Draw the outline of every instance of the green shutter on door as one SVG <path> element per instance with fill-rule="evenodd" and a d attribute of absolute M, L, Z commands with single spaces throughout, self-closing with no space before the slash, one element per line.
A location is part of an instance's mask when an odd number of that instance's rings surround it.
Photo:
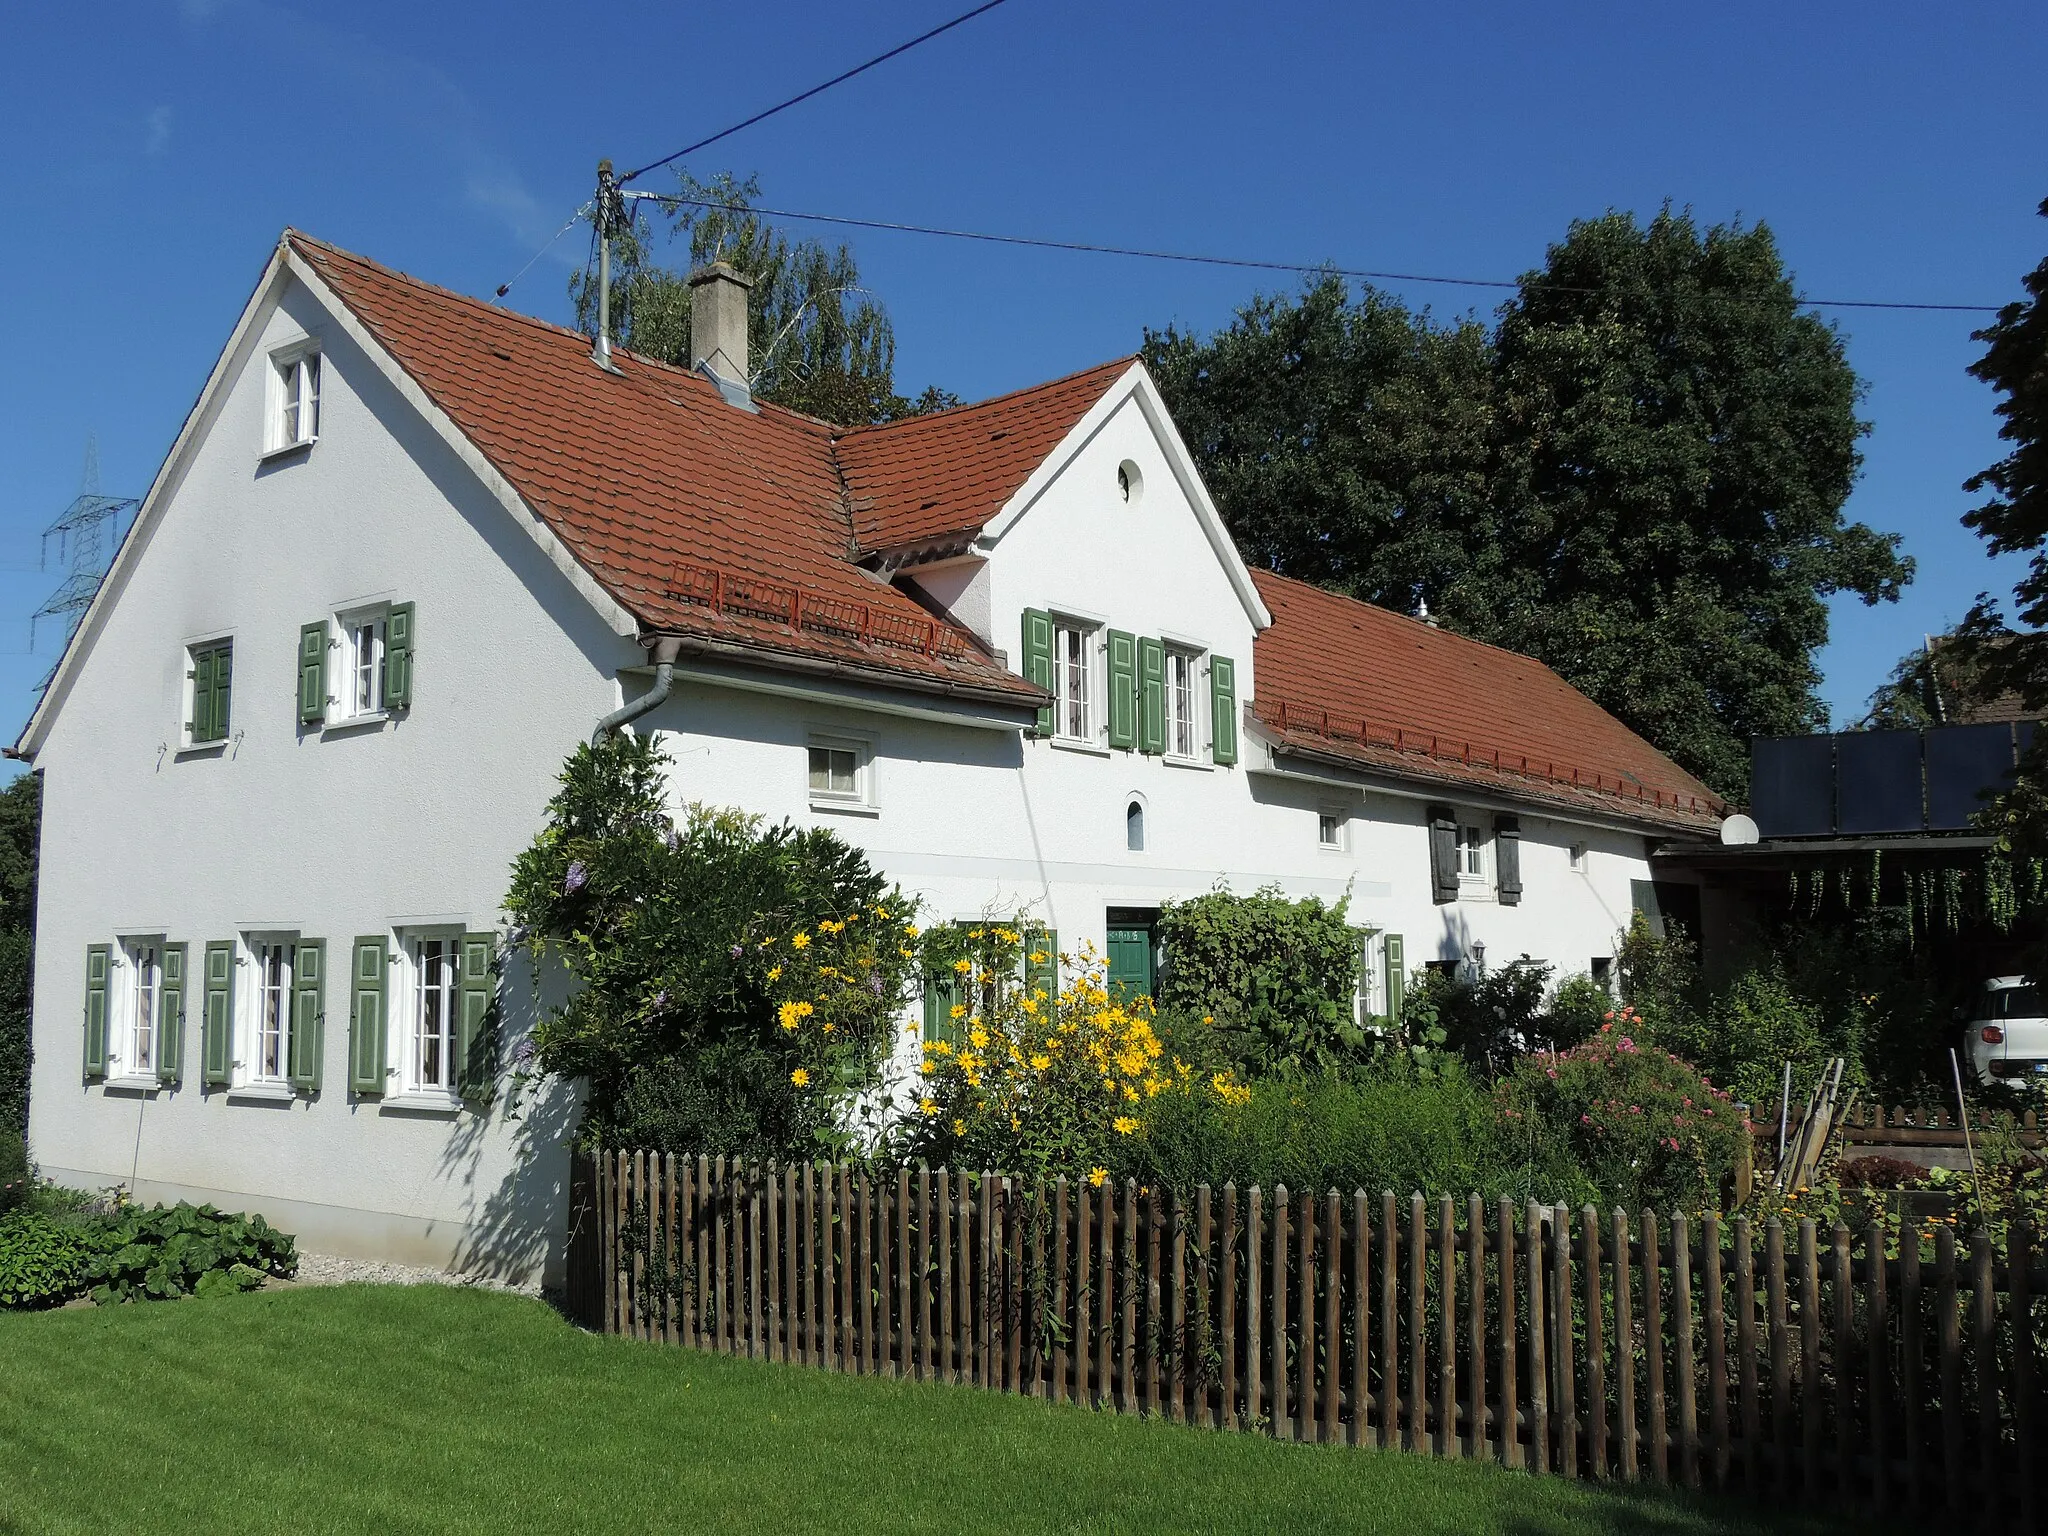
<path fill-rule="evenodd" d="M 1386 982 L 1387 1017 L 1396 1022 L 1400 1021 L 1405 1001 L 1405 950 L 1403 936 L 1389 933 L 1385 936 L 1383 945 Z"/>
<path fill-rule="evenodd" d="M 88 946 L 84 1027 L 84 1074 L 89 1079 L 106 1077 L 108 1064 L 108 1022 L 111 945 Z"/>
<path fill-rule="evenodd" d="M 298 713 L 301 724 L 324 724 L 327 710 L 327 661 L 329 644 L 328 623 L 324 620 L 302 626 L 298 670 Z"/>
<path fill-rule="evenodd" d="M 157 1073 L 160 1083 L 175 1087 L 181 1079 L 187 946 L 183 943 L 167 943 L 162 950 L 157 1022 Z"/>
<path fill-rule="evenodd" d="M 389 709 L 408 709 L 411 703 L 416 627 L 414 603 L 392 604 L 387 615 L 385 645 L 385 673 L 384 704 Z"/>
<path fill-rule="evenodd" d="M 1224 765 L 1235 764 L 1238 759 L 1237 709 L 1234 660 L 1221 656 L 1212 656 L 1210 662 L 1212 749 L 1213 762 Z"/>
<path fill-rule="evenodd" d="M 233 1000 L 235 969 L 235 944 L 231 941 L 214 941 L 207 945 L 204 954 L 202 1033 L 202 1082 L 207 1085 L 229 1085 L 232 1080 L 233 1056 Z"/>
<path fill-rule="evenodd" d="M 495 1028 L 495 980 L 492 968 L 495 949 L 495 936 L 488 933 L 467 933 L 461 940 L 459 977 L 460 987 L 458 1054 L 458 1089 L 464 1098 L 486 1102 L 491 1096 L 496 1074 Z"/>
<path fill-rule="evenodd" d="M 351 972 L 350 1045 L 350 1091 L 360 1096 L 380 1096 L 385 1092 L 388 976 L 388 940 L 379 935 L 358 937 L 353 944 Z"/>
<path fill-rule="evenodd" d="M 1107 635 L 1109 699 L 1108 704 L 1108 743 L 1111 747 L 1128 749 L 1137 745 L 1137 641 L 1135 635 L 1111 629 Z"/>
<path fill-rule="evenodd" d="M 1027 609 L 1023 611 L 1022 624 L 1021 674 L 1027 681 L 1051 694 L 1053 690 L 1053 627 L 1050 613 L 1041 610 Z M 1050 703 L 1038 711 L 1034 734 L 1050 737 L 1054 730 L 1054 709 Z"/>
<path fill-rule="evenodd" d="M 325 940 L 300 938 L 295 946 L 288 1060 L 288 1079 L 295 1087 L 309 1091 L 319 1090 L 324 1049 Z"/>
<path fill-rule="evenodd" d="M 1138 690 L 1139 694 L 1139 747 L 1142 752 L 1154 755 L 1164 754 L 1166 744 L 1165 707 L 1165 650 L 1162 640 L 1147 637 L 1139 640 Z"/>
<path fill-rule="evenodd" d="M 1059 991 L 1058 932 L 1045 928 L 1026 929 L 1025 968 L 1025 982 L 1027 993 L 1034 993 L 1042 988 L 1046 993 L 1048 1006 L 1057 999 Z"/>

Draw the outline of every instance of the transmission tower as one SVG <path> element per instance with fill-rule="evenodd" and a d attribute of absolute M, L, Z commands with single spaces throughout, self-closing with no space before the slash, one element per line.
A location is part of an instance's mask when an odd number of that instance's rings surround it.
<path fill-rule="evenodd" d="M 63 620 L 66 644 L 109 569 L 120 530 L 120 519 L 139 505 L 137 499 L 106 496 L 100 490 L 96 438 L 88 438 L 80 492 L 63 513 L 45 529 L 42 538 L 42 567 L 48 569 L 51 540 L 55 538 L 57 559 L 65 564 L 66 576 L 60 586 L 32 615 L 30 642 L 34 649 L 38 622 L 46 618 Z"/>

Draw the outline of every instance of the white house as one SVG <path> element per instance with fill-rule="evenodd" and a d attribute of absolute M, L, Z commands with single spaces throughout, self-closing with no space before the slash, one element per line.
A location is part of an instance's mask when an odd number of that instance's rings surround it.
<path fill-rule="evenodd" d="M 1149 986 L 1158 906 L 1218 886 L 1348 899 L 1371 975 L 1363 1008 L 1384 1012 L 1413 967 L 1542 959 L 1569 973 L 1601 968 L 1647 884 L 1653 843 L 1712 832 L 1720 810 L 1706 789 L 1539 664 L 1243 565 L 1143 365 L 1127 359 L 980 404 L 880 427 L 841 430 L 748 397 L 743 279 L 719 266 L 697 275 L 695 372 L 620 352 L 601 367 L 584 337 L 416 281 L 294 232 L 286 232 L 16 750 L 46 776 L 30 1141 L 45 1171 L 65 1182 L 262 1211 L 313 1248 L 533 1277 L 558 1248 L 574 1094 L 558 1088 L 513 1117 L 476 1091 L 504 1066 L 469 1048 L 495 993 L 515 1037 L 532 1005 L 527 978 L 493 968 L 510 861 L 535 831 L 564 755 L 609 715 L 667 739 L 677 797 L 832 826 L 921 899 L 929 922 L 1029 906 L 1069 950 L 1093 942 L 1131 985 Z"/>

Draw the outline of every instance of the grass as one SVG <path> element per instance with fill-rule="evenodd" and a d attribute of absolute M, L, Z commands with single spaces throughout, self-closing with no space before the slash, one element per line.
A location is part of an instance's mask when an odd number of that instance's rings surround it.
<path fill-rule="evenodd" d="M 955 1388 L 839 1376 L 584 1335 L 537 1302 L 482 1291 L 351 1286 L 35 1315 L 0 1314 L 0 1531 L 24 1531 L 725 1531 L 1289 1531 L 1583 1533 L 1831 1532 L 1845 1527 L 1805 1519 L 1755 1516 L 1741 1506 L 1589 1486 L 1398 1454 L 1278 1444 Z"/>

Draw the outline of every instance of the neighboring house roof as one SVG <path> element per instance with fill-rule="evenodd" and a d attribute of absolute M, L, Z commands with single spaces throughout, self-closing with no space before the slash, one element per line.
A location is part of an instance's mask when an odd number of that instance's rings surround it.
<path fill-rule="evenodd" d="M 1275 622 L 1255 639 L 1256 720 L 1277 751 L 1328 758 L 1413 779 L 1488 790 L 1558 807 L 1607 813 L 1695 832 L 1713 829 L 1726 808 L 1709 789 L 1542 663 L 1307 584 L 1264 572 L 1253 577 Z"/>

